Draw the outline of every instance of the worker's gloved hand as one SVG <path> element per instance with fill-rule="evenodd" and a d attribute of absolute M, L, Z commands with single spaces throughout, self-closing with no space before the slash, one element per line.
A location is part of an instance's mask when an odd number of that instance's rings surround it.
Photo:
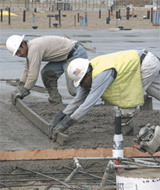
<path fill-rule="evenodd" d="M 75 120 L 71 119 L 72 118 L 68 115 L 66 115 L 63 120 L 60 121 L 54 129 L 53 127 L 52 140 L 55 141 L 56 141 L 57 135 L 59 132 L 63 132 L 75 123 Z"/>
<path fill-rule="evenodd" d="M 16 103 L 16 99 L 18 98 L 22 99 L 26 96 L 30 94 L 30 91 L 24 87 L 25 83 L 20 81 L 15 90 L 15 92 L 14 90 L 11 94 L 11 100 L 14 106 Z"/>
<path fill-rule="evenodd" d="M 67 115 L 65 114 L 61 111 L 60 112 L 56 114 L 54 118 L 52 119 L 51 124 L 52 127 L 56 127 L 56 125 Z"/>
<path fill-rule="evenodd" d="M 50 123 L 49 136 L 52 140 L 53 129 L 57 126 L 56 125 L 67 115 L 65 114 L 61 111 L 55 115 L 55 118 L 54 116 Z"/>
<path fill-rule="evenodd" d="M 67 115 L 57 124 L 56 128 L 57 126 L 61 131 L 62 132 L 67 129 L 75 123 L 75 119 L 74 121 L 70 116 L 71 115 Z"/>
<path fill-rule="evenodd" d="M 21 81 L 20 81 L 17 86 L 17 91 L 22 89 L 23 88 L 24 88 L 25 83 Z"/>
<path fill-rule="evenodd" d="M 19 86 L 18 91 L 17 95 L 16 93 L 16 98 L 18 98 L 22 99 L 30 94 L 30 90 L 26 88 L 23 86 Z"/>

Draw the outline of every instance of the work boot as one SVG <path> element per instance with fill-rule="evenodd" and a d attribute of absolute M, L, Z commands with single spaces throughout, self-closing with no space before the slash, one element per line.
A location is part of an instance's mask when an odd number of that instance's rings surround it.
<path fill-rule="evenodd" d="M 57 103 L 61 102 L 61 97 L 58 91 L 57 87 L 51 87 L 53 88 L 48 88 L 47 90 L 49 95 L 48 100 L 50 103 Z"/>

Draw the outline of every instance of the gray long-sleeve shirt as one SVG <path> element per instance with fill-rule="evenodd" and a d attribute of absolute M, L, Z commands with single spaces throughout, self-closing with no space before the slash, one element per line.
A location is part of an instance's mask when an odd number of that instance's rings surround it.
<path fill-rule="evenodd" d="M 73 48 L 76 42 L 76 41 L 68 39 L 63 37 L 55 36 L 42 36 L 44 37 L 39 37 L 34 39 L 27 42 L 28 48 L 28 52 L 26 65 L 20 80 L 25 83 L 25 88 L 30 89 L 33 87 L 37 80 L 39 74 L 40 66 L 42 61 L 51 62 L 59 62 L 67 59 L 67 57 L 69 53 Z"/>
<path fill-rule="evenodd" d="M 63 113 L 67 114 L 71 114 L 71 118 L 75 120 L 77 120 L 84 116 L 96 103 L 110 84 L 114 81 L 113 72 L 115 72 L 115 70 L 113 69 L 109 69 L 100 73 L 96 76 L 92 82 L 92 85 L 90 90 L 85 88 L 82 88 L 80 85 L 78 88 L 77 94 L 71 102 L 63 111 Z"/>
<path fill-rule="evenodd" d="M 78 89 L 77 94 L 71 102 L 63 111 L 66 115 L 67 114 L 71 115 L 71 118 L 75 120 L 78 120 L 86 114 L 96 103 L 103 94 L 104 92 L 114 80 L 113 73 L 113 72 L 117 72 L 113 69 L 109 69 L 100 73 L 96 76 L 92 82 L 91 90 L 83 88 L 79 86 Z M 143 52 L 143 50 L 139 50 L 137 51 L 139 55 L 140 56 L 141 56 Z"/>

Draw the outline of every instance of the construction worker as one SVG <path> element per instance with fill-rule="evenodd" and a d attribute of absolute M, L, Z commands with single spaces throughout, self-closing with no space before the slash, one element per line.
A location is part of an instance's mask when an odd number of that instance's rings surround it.
<path fill-rule="evenodd" d="M 51 122 L 53 134 L 52 135 L 53 140 L 56 140 L 56 136 L 58 132 L 62 132 L 72 125 L 78 120 L 82 118 L 95 104 L 100 97 L 105 101 L 109 102 L 112 105 L 117 106 L 120 108 L 125 108 L 136 107 L 144 104 L 144 96 L 146 93 L 154 97 L 158 100 L 160 100 L 160 62 L 159 58 L 146 50 L 129 50 L 125 51 L 122 51 L 105 55 L 99 56 L 91 60 L 81 58 L 75 59 L 68 65 L 67 71 L 69 76 L 73 81 L 75 87 L 78 87 L 77 94 L 64 110 L 59 112 L 53 119 Z"/>
<path fill-rule="evenodd" d="M 57 79 L 65 72 L 67 75 L 66 69 L 69 62 L 74 59 L 79 57 L 83 58 L 87 58 L 87 54 L 85 49 L 77 41 L 69 39 L 64 37 L 56 36 L 48 36 L 38 37 L 34 39 L 28 41 L 24 40 L 25 35 L 21 36 L 17 35 L 12 35 L 7 39 L 6 44 L 7 49 L 11 52 L 13 56 L 16 55 L 20 57 L 26 58 L 26 64 L 21 78 L 16 91 L 14 92 L 15 96 L 15 101 L 17 97 L 22 99 L 26 96 L 30 94 L 30 90 L 34 85 L 37 81 L 42 60 L 43 61 L 48 62 L 44 67 L 41 72 L 42 80 L 49 94 L 48 100 L 51 102 L 55 102 L 54 96 L 58 96 L 60 98 L 57 87 Z M 66 74 L 67 81 L 67 85 L 69 93 L 74 96 L 76 94 L 76 90 L 69 79 Z"/>

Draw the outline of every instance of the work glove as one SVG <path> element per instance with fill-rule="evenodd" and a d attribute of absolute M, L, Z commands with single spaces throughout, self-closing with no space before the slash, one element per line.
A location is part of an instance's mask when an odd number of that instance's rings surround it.
<path fill-rule="evenodd" d="M 50 123 L 49 136 L 52 140 L 52 136 L 53 130 L 56 126 L 66 115 L 67 114 L 65 114 L 61 111 L 54 116 L 56 117 L 53 117 L 52 121 Z"/>
<path fill-rule="evenodd" d="M 22 99 L 30 94 L 30 93 L 29 89 L 26 88 L 21 86 L 18 90 L 18 93 L 16 94 L 16 98 L 18 98 Z"/>
<path fill-rule="evenodd" d="M 56 126 L 53 130 L 52 136 L 52 140 L 55 141 L 56 141 L 57 135 L 59 132 L 63 132 L 75 123 L 75 119 L 74 121 L 69 115 L 66 115 Z"/>
<path fill-rule="evenodd" d="M 19 84 L 17 86 L 16 90 L 11 93 L 11 100 L 14 105 L 16 104 L 16 99 L 18 98 L 22 99 L 26 96 L 30 94 L 30 91 L 24 87 L 24 83 L 23 82 L 19 82 Z"/>
<path fill-rule="evenodd" d="M 17 90 L 16 88 L 17 91 L 22 89 L 23 88 L 24 88 L 25 83 L 21 81 L 20 81 L 17 86 Z"/>
<path fill-rule="evenodd" d="M 67 115 L 55 126 L 61 130 L 61 132 L 62 132 L 67 129 L 75 123 L 75 119 L 74 121 L 70 116 L 71 115 Z"/>
<path fill-rule="evenodd" d="M 51 124 L 52 127 L 56 127 L 56 125 L 67 115 L 65 114 L 61 111 L 60 112 L 56 114 L 54 118 L 52 119 Z"/>

